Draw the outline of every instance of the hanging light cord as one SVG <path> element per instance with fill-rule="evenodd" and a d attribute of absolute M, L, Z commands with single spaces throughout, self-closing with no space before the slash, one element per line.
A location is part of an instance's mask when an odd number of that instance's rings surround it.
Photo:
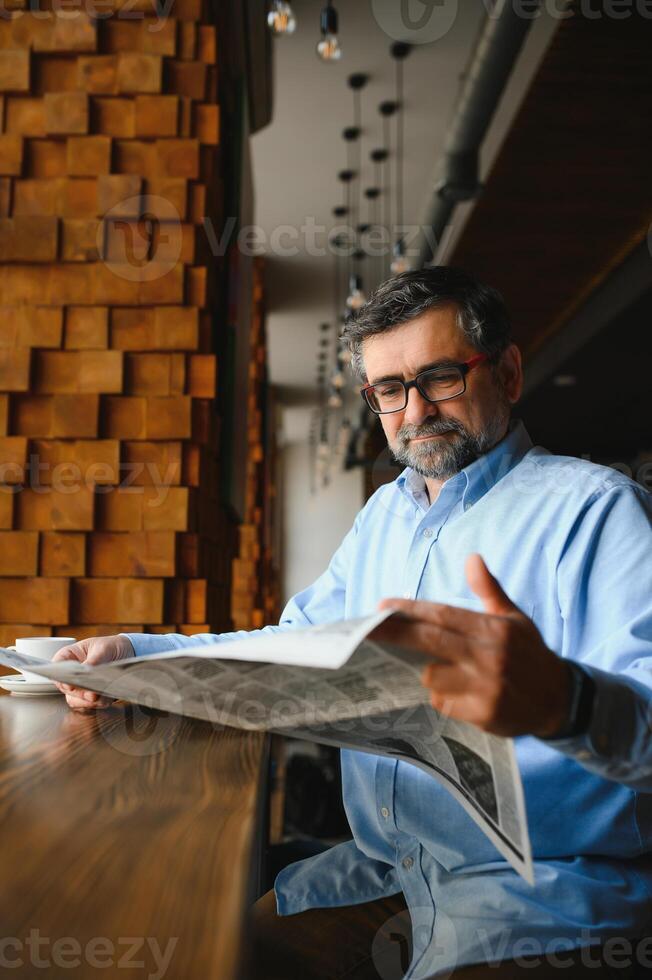
<path fill-rule="evenodd" d="M 404 90 L 403 79 L 403 58 L 396 58 L 396 101 L 397 105 L 396 152 L 396 216 L 397 226 L 402 227 L 404 215 L 403 182 L 404 132 L 403 95 Z"/>

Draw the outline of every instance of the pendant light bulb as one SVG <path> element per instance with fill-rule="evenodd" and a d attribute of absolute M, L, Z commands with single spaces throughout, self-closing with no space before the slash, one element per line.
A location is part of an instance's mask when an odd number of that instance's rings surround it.
<path fill-rule="evenodd" d="M 333 391 L 330 395 L 328 399 L 328 406 L 333 409 L 337 409 L 342 407 L 343 402 L 341 397 L 337 391 Z"/>
<path fill-rule="evenodd" d="M 324 61 L 328 62 L 341 60 L 342 51 L 338 37 L 338 17 L 336 9 L 330 3 L 322 9 L 320 20 L 321 38 L 317 45 L 316 51 L 319 57 Z"/>
<path fill-rule="evenodd" d="M 405 255 L 405 248 L 403 239 L 401 238 L 396 241 L 393 246 L 393 256 L 390 268 L 393 275 L 398 275 L 408 271 L 410 267 L 407 259 Z"/>
<path fill-rule="evenodd" d="M 362 289 L 362 281 L 361 277 L 357 275 L 353 275 L 350 279 L 349 288 L 349 294 L 346 301 L 346 305 L 349 311 L 356 312 L 365 304 L 367 298 Z"/>
<path fill-rule="evenodd" d="M 337 355 L 339 362 L 343 365 L 347 365 L 351 363 L 352 357 L 351 351 L 345 348 L 339 351 Z"/>
<path fill-rule="evenodd" d="M 345 386 L 345 379 L 344 374 L 340 371 L 336 370 L 333 374 L 330 379 L 332 387 L 338 390 Z"/>
<path fill-rule="evenodd" d="M 293 34 L 296 28 L 296 18 L 290 4 L 284 0 L 272 0 L 271 6 L 267 15 L 267 23 L 272 33 L 278 36 L 285 36 Z"/>

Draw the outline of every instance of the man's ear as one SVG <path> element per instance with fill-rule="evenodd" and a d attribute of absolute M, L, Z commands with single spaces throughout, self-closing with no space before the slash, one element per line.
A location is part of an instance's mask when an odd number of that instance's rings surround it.
<path fill-rule="evenodd" d="M 498 366 L 498 370 L 504 390 L 511 404 L 516 404 L 519 400 L 521 396 L 523 387 L 523 379 L 522 356 L 520 350 L 517 345 L 512 343 L 505 350 L 502 354 Z"/>

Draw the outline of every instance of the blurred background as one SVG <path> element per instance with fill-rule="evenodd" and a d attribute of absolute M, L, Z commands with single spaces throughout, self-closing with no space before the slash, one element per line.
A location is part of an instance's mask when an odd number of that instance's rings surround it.
<path fill-rule="evenodd" d="M 526 392 L 518 411 L 536 444 L 620 468 L 649 489 L 652 485 L 648 330 L 651 316 L 652 5 L 641 0 L 480 2 L 264 0 L 85 1 L 43 20 L 26 0 L 6 0 L 0 26 L 0 643 L 35 634 L 84 636 L 129 631 L 192 633 L 258 627 L 277 618 L 285 600 L 319 576 L 364 501 L 378 485 L 396 476 L 377 422 L 363 407 L 338 338 L 344 323 L 377 284 L 398 271 L 432 262 L 459 265 L 503 291 L 525 356 Z M 334 838 L 342 830 L 335 757 L 316 748 L 288 760 L 302 775 L 277 818 L 277 830 Z M 325 805 L 317 814 L 305 769 L 311 770 Z"/>

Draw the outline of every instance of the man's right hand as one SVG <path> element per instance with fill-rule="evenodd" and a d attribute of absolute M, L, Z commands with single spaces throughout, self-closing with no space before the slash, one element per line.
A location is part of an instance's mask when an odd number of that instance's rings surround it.
<path fill-rule="evenodd" d="M 52 661 L 74 660 L 94 665 L 111 662 L 135 656 L 134 648 L 127 637 L 120 635 L 91 637 L 62 648 L 55 653 Z M 56 686 L 66 697 L 66 701 L 71 708 L 78 710 L 86 710 L 106 707 L 112 703 L 114 699 L 102 696 L 94 692 L 55 681 Z"/>

